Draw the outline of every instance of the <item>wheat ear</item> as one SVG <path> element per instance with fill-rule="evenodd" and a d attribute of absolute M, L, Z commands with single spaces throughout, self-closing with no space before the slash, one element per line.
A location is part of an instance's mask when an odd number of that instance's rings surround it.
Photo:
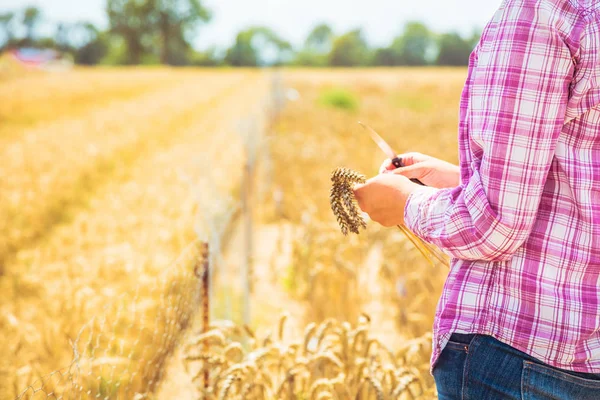
<path fill-rule="evenodd" d="M 336 168 L 331 175 L 332 187 L 330 193 L 330 200 L 331 208 L 343 234 L 346 235 L 350 232 L 358 234 L 360 230 L 366 228 L 366 223 L 362 217 L 357 205 L 354 195 L 353 188 L 356 184 L 366 183 L 365 176 L 352 170 L 345 168 Z M 436 247 L 425 242 L 413 234 L 409 229 L 402 225 L 398 225 L 399 229 L 430 263 L 435 266 L 436 261 L 448 266 L 448 262 L 442 252 Z"/>

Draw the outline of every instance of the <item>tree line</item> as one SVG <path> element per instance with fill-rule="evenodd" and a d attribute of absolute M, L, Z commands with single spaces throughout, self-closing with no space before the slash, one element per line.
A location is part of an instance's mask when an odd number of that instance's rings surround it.
<path fill-rule="evenodd" d="M 335 32 L 328 24 L 318 24 L 309 32 L 302 46 L 294 46 L 270 28 L 262 26 L 249 27 L 238 33 L 233 44 L 227 49 L 210 48 L 201 52 L 194 48 L 200 26 L 210 23 L 213 13 L 199 0 L 106 0 L 106 9 L 108 24 L 107 29 L 101 29 L 89 22 L 69 23 L 54 23 L 52 35 L 39 34 L 41 24 L 46 22 L 43 13 L 39 8 L 30 6 L 23 9 L 0 14 L 0 51 L 24 47 L 50 48 L 71 56 L 76 63 L 87 65 L 103 64 L 114 65 L 162 64 L 178 66 L 190 65 L 203 66 L 264 66 L 269 65 L 324 66 L 408 66 L 439 65 L 458 66 L 467 64 L 469 55 L 479 39 L 479 32 L 474 32 L 468 39 L 454 32 L 440 33 L 433 32 L 423 23 L 415 21 L 406 23 L 388 46 L 372 47 L 367 41 L 361 28 L 343 32 Z"/>

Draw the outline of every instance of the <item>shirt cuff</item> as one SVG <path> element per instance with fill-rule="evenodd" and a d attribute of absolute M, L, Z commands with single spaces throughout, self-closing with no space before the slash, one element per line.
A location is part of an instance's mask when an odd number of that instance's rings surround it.
<path fill-rule="evenodd" d="M 424 227 L 424 223 L 426 218 L 425 214 L 421 216 L 423 207 L 420 207 L 429 200 L 435 194 L 442 189 L 438 189 L 424 186 L 425 187 L 420 187 L 411 192 L 406 201 L 404 212 L 404 222 L 407 228 L 420 238 L 425 239 L 426 233 Z"/>

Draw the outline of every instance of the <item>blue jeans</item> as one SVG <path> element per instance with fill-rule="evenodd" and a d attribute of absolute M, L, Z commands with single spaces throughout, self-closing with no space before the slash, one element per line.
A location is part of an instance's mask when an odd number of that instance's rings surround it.
<path fill-rule="evenodd" d="M 600 374 L 577 373 L 552 367 L 487 335 L 455 334 L 451 336 L 450 341 L 442 352 L 433 370 L 433 374 L 436 384 L 440 400 L 470 399 L 475 400 L 501 399 L 530 400 L 552 399 L 561 400 L 600 400 Z"/>

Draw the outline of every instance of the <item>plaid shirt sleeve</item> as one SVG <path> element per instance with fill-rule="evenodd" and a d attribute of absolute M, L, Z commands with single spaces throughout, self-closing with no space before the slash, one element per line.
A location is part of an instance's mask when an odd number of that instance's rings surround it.
<path fill-rule="evenodd" d="M 493 18 L 494 27 L 484 34 L 478 48 L 470 82 L 470 100 L 466 106 L 468 141 L 471 160 L 468 175 L 462 174 L 461 185 L 453 189 L 419 188 L 409 196 L 405 209 L 405 223 L 416 235 L 437 246 L 454 258 L 470 260 L 504 261 L 509 259 L 528 237 L 533 227 L 541 197 L 558 139 L 564 124 L 570 85 L 574 70 L 571 50 L 557 28 L 556 15 L 532 0 L 507 0 Z"/>

